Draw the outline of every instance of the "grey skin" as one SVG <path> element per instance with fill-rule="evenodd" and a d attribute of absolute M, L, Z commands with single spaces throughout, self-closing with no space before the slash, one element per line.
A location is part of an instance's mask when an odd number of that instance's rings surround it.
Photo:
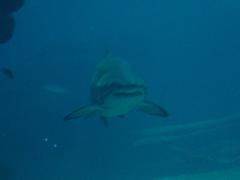
<path fill-rule="evenodd" d="M 138 109 L 143 112 L 152 115 L 163 117 L 168 117 L 168 112 L 164 108 L 153 102 L 145 99 L 146 91 L 146 87 L 143 80 L 134 74 L 133 74 L 129 64 L 122 59 L 118 57 L 112 56 L 109 52 L 104 58 L 102 63 L 100 63 L 92 80 L 90 88 L 90 99 L 91 103 L 87 105 L 81 107 L 75 110 L 66 116 L 64 119 L 65 121 L 78 118 L 88 118 L 94 115 L 98 114 L 100 118 L 104 125 L 108 126 L 108 119 L 114 117 L 119 117 L 123 118 L 129 112 L 135 109 Z"/>

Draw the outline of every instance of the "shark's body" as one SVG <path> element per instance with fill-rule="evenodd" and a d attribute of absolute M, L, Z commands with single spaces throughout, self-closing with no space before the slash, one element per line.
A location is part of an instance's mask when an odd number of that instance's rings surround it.
<path fill-rule="evenodd" d="M 65 117 L 65 120 L 68 120 L 82 117 L 85 118 L 89 117 L 95 114 L 99 114 L 102 120 L 117 116 L 122 117 L 126 115 L 130 111 L 137 108 L 144 112 L 152 115 L 156 115 L 164 117 L 168 117 L 168 114 L 163 108 L 152 102 L 145 100 L 146 90 L 145 86 L 144 81 L 134 74 L 132 73 L 131 69 L 127 63 L 122 59 L 118 57 L 115 57 L 110 54 L 107 54 L 102 63 L 99 65 L 91 83 L 90 90 L 90 96 L 91 104 L 79 108 L 71 113 Z"/>

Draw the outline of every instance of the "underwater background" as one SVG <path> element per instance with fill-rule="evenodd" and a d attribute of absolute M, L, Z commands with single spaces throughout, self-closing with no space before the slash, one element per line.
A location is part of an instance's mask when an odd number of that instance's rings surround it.
<path fill-rule="evenodd" d="M 146 180 L 188 174 L 195 174 L 226 170 L 240 167 L 240 108 L 240 10 L 240 0 L 207 0 L 197 1 L 157 0 L 147 1 L 127 0 L 117 1 L 105 0 L 101 1 L 93 0 L 83 1 L 71 0 L 67 1 L 59 0 L 26 0 L 21 10 L 14 14 L 16 21 L 15 33 L 10 41 L 0 45 L 0 68 L 7 67 L 14 71 L 15 78 L 11 79 L 0 73 L 0 180 L 41 180 L 46 179 L 61 180 Z M 103 59 L 106 47 L 110 49 L 114 55 L 124 58 L 139 75 L 145 80 L 148 90 L 147 98 L 158 102 L 170 112 L 169 118 L 160 118 L 149 116 L 137 111 L 131 112 L 123 119 L 113 118 L 108 129 L 102 125 L 97 117 L 66 122 L 62 119 L 73 109 L 89 102 L 89 85 L 97 64 Z M 165 137 L 180 137 L 164 141 L 151 139 L 146 143 L 141 143 L 146 131 L 154 127 L 162 128 L 210 120 L 217 119 L 210 128 L 201 126 L 192 132 L 186 136 L 173 132 Z M 218 123 L 218 118 L 231 117 L 229 121 Z M 160 138 L 152 133 L 151 137 Z"/>

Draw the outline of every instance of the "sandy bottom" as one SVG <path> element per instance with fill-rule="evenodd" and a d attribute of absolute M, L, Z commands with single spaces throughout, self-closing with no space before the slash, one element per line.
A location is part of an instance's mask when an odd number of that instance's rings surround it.
<path fill-rule="evenodd" d="M 240 180 L 240 168 L 236 168 L 232 169 L 223 171 L 217 171 L 206 173 L 199 174 L 185 175 L 178 176 L 174 177 L 156 178 L 153 180 Z"/>

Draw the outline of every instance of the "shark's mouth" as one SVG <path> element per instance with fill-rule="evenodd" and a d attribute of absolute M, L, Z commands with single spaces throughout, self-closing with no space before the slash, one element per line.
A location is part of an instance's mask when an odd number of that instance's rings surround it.
<path fill-rule="evenodd" d="M 130 84 L 132 85 L 122 85 L 117 88 L 113 90 L 111 94 L 116 97 L 123 98 L 125 97 L 126 98 L 140 96 L 144 96 L 145 92 L 145 87 L 141 85 L 134 85 Z"/>
<path fill-rule="evenodd" d="M 146 89 L 146 88 L 144 85 L 128 84 L 113 83 L 110 85 L 102 87 L 99 91 L 100 91 L 101 96 L 96 96 L 94 100 L 95 101 L 100 104 L 104 102 L 105 99 L 111 96 L 118 99 L 122 99 L 139 98 L 145 95 Z"/>
<path fill-rule="evenodd" d="M 140 91 L 136 91 L 134 92 L 114 92 L 112 95 L 116 97 L 122 98 L 126 97 L 130 97 L 143 96 L 144 94 L 144 92 Z"/>

